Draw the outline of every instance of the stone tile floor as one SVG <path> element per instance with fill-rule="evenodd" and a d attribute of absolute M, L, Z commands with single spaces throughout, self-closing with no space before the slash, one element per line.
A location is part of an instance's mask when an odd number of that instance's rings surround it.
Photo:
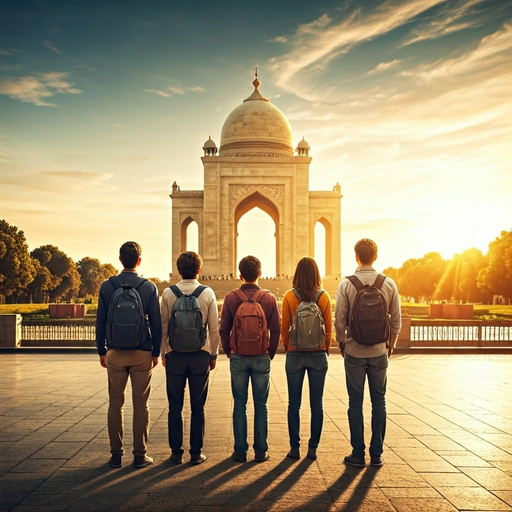
<path fill-rule="evenodd" d="M 512 358 L 508 355 L 396 355 L 390 362 L 388 389 L 388 424 L 383 468 L 357 469 L 343 465 L 342 457 L 350 451 L 347 417 L 347 399 L 342 358 L 336 352 L 330 356 L 325 395 L 325 424 L 317 461 L 287 459 L 288 441 L 286 418 L 287 393 L 283 354 L 278 354 L 272 364 L 269 443 L 271 459 L 264 463 L 236 463 L 230 460 L 233 443 L 231 420 L 232 403 L 228 361 L 220 355 L 217 369 L 211 373 L 204 452 L 209 460 L 199 466 L 169 464 L 167 441 L 167 408 L 163 367 L 155 368 L 151 401 L 151 425 L 149 452 L 156 462 L 145 469 L 131 469 L 131 404 L 126 405 L 126 442 L 128 449 L 122 469 L 110 469 L 106 428 L 107 388 L 106 374 L 94 353 L 65 353 L 0 353 L 0 511 L 100 510 L 275 511 L 447 511 L 512 511 Z M 304 391 L 302 439 L 307 445 L 309 413 L 306 385 Z M 370 421 L 369 399 L 365 406 L 365 420 Z M 188 431 L 188 406 L 185 412 Z"/>

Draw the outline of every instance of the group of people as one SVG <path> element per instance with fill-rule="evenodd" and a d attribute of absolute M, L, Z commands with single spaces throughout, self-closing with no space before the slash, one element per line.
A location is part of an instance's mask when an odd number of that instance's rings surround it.
<path fill-rule="evenodd" d="M 286 353 L 285 366 L 288 390 L 288 425 L 290 448 L 287 457 L 300 459 L 300 412 L 304 379 L 308 375 L 311 416 L 306 458 L 316 459 L 323 426 L 323 396 L 332 336 L 332 305 L 328 291 L 322 290 L 320 274 L 315 260 L 306 256 L 298 262 L 293 278 L 293 288 L 284 294 L 280 315 L 275 294 L 260 288 L 261 264 L 255 256 L 245 256 L 239 263 L 241 286 L 226 295 L 219 320 L 215 293 L 211 288 L 200 284 L 198 278 L 202 268 L 202 259 L 196 252 L 186 251 L 177 258 L 177 268 L 182 280 L 164 290 L 160 304 L 156 285 L 138 276 L 137 269 L 141 262 L 141 247 L 133 241 L 121 245 L 119 258 L 124 268 L 120 274 L 102 283 L 99 294 L 96 330 L 96 341 L 101 365 L 107 369 L 109 398 L 107 418 L 112 468 L 121 467 L 123 454 L 123 413 L 127 381 L 131 379 L 133 408 L 133 468 L 143 468 L 154 461 L 147 454 L 150 412 L 148 407 L 152 370 L 161 360 L 166 372 L 166 387 L 169 404 L 168 429 L 171 464 L 183 463 L 183 410 L 186 386 L 188 381 L 191 414 L 190 429 L 190 463 L 194 465 L 204 462 L 203 444 L 205 424 L 205 405 L 208 394 L 209 372 L 215 368 L 220 344 L 229 359 L 233 400 L 234 461 L 245 462 L 248 458 L 247 406 L 250 381 L 254 406 L 254 460 L 259 463 L 268 460 L 268 410 L 271 364 L 281 339 Z M 336 338 L 344 362 L 349 403 L 348 414 L 352 452 L 343 459 L 347 465 L 366 467 L 363 410 L 364 387 L 367 379 L 372 403 L 371 438 L 368 452 L 371 466 L 381 466 L 386 424 L 386 390 L 388 361 L 396 344 L 401 325 L 400 302 L 395 283 L 375 270 L 373 264 L 377 258 L 377 246 L 371 239 L 361 239 L 355 246 L 357 288 L 353 276 L 341 280 L 336 295 L 334 326 Z M 367 289 L 380 278 L 379 288 L 388 326 L 385 338 L 363 343 L 351 323 L 360 287 Z M 131 314 L 138 300 L 145 320 L 139 339 L 123 346 L 128 320 L 120 327 L 112 327 L 113 318 Z M 200 321 L 200 326 L 184 325 L 183 320 L 195 307 Z M 321 325 L 320 339 L 304 341 L 315 329 Z M 189 340 L 191 332 L 200 340 L 188 348 L 180 338 Z M 129 303 L 135 305 L 122 309 Z"/>

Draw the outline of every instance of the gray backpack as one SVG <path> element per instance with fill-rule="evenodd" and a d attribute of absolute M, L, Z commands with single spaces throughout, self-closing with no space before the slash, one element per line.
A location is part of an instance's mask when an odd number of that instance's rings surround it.
<path fill-rule="evenodd" d="M 183 294 L 177 286 L 173 284 L 170 288 L 177 298 L 173 306 L 169 322 L 169 343 L 172 350 L 179 352 L 194 352 L 199 350 L 205 345 L 206 337 L 206 327 L 203 323 L 201 310 L 198 297 L 207 287 L 203 285 L 198 286 L 191 295 Z"/>
<path fill-rule="evenodd" d="M 301 296 L 297 290 L 293 287 L 292 291 L 300 302 L 295 313 L 289 335 L 291 346 L 300 351 L 308 351 L 323 350 L 325 343 L 325 325 L 322 313 L 318 305 L 318 301 L 324 290 L 317 290 L 312 302 L 306 301 L 301 301 Z"/>
<path fill-rule="evenodd" d="M 149 338 L 148 324 L 143 305 L 138 290 L 148 279 L 136 277 L 130 284 L 124 284 L 115 276 L 108 278 L 115 290 L 110 300 L 106 327 L 107 347 L 117 349 L 140 349 L 145 347 Z"/>

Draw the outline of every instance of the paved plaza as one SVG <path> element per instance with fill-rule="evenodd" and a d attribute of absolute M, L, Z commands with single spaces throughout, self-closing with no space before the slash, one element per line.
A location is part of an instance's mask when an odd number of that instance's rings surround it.
<path fill-rule="evenodd" d="M 110 469 L 106 421 L 107 401 L 106 374 L 94 352 L 44 353 L 0 353 L 0 511 L 101 510 L 268 511 L 422 511 L 512 511 L 512 358 L 508 355 L 394 355 L 390 362 L 388 389 L 388 420 L 383 467 L 359 469 L 343 465 L 342 458 L 351 451 L 348 439 L 347 400 L 342 359 L 337 351 L 330 355 L 325 394 L 325 422 L 317 460 L 285 458 L 289 447 L 286 421 L 287 393 L 283 354 L 278 354 L 272 364 L 272 379 L 269 403 L 270 427 L 269 442 L 271 459 L 263 463 L 237 463 L 230 460 L 233 444 L 231 420 L 232 403 L 228 361 L 222 354 L 211 376 L 204 452 L 209 459 L 199 466 L 169 464 L 167 438 L 167 409 L 164 368 L 155 367 L 151 400 L 151 428 L 148 454 L 155 458 L 155 464 L 137 471 L 131 467 L 131 405 L 126 406 L 126 452 L 122 469 Z M 302 457 L 307 449 L 309 409 L 306 385 L 303 400 Z M 368 399 L 365 412 L 366 423 L 370 420 Z M 189 408 L 185 411 L 187 431 Z"/>

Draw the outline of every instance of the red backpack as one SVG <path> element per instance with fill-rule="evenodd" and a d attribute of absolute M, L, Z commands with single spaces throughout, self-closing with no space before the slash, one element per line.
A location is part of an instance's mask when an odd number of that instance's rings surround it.
<path fill-rule="evenodd" d="M 265 314 L 259 301 L 267 291 L 262 289 L 258 290 L 251 299 L 247 299 L 241 289 L 232 290 L 242 302 L 236 312 L 234 319 L 230 337 L 230 346 L 234 353 L 241 355 L 262 355 L 267 353 L 269 345 L 269 336 L 267 322 Z"/>

